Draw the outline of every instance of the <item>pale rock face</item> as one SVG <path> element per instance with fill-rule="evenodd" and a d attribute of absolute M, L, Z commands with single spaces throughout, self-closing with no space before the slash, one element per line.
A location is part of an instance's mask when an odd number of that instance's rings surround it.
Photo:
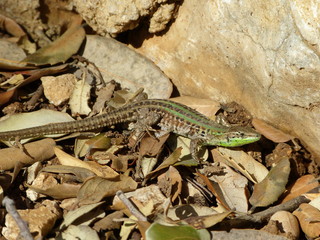
<path fill-rule="evenodd" d="M 74 0 L 73 2 L 78 12 L 95 31 L 101 35 L 106 35 L 117 36 L 119 33 L 136 28 L 143 19 L 146 18 L 150 20 L 150 32 L 155 33 L 163 30 L 173 17 L 175 6 L 176 5 L 173 1 L 163 0 L 138 0 L 134 1 L 122 0 L 107 0 L 103 1 L 91 0 L 87 1 L 79 0 Z"/>
<path fill-rule="evenodd" d="M 275 126 L 300 138 L 311 151 L 320 157 L 320 91 L 320 30 L 319 26 L 320 18 L 320 2 L 312 0 L 301 1 L 289 1 L 279 0 L 268 2 L 249 0 L 240 1 L 226 0 L 211 1 L 207 0 L 185 0 L 180 7 L 176 20 L 165 34 L 144 40 L 142 46 L 137 50 L 155 62 L 174 83 L 182 95 L 188 95 L 206 97 L 222 102 L 235 101 L 245 106 L 256 117 L 267 121 Z"/>

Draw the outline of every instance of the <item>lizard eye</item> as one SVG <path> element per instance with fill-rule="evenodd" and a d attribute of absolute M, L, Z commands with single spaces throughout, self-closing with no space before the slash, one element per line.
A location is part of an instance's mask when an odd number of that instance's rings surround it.
<path fill-rule="evenodd" d="M 203 129 L 200 134 L 203 138 L 204 137 L 206 133 Z"/>

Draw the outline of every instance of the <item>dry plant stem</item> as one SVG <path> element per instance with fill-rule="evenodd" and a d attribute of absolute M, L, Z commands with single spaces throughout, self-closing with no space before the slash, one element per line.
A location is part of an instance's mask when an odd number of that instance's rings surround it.
<path fill-rule="evenodd" d="M 7 197 L 4 197 L 2 204 L 6 209 L 9 214 L 10 214 L 17 224 L 20 230 L 20 233 L 23 238 L 24 239 L 29 240 L 33 240 L 33 238 L 28 228 L 28 226 L 26 222 L 22 219 L 19 213 L 18 213 L 13 200 Z"/>
<path fill-rule="evenodd" d="M 44 89 L 42 83 L 35 92 L 31 98 L 26 104 L 27 111 L 28 110 L 30 110 L 34 108 L 36 103 L 38 102 L 39 98 L 43 95 Z"/>
<path fill-rule="evenodd" d="M 139 221 L 148 221 L 147 219 L 137 208 L 124 194 L 120 189 L 116 194 L 118 197 L 128 209 Z"/>
<path fill-rule="evenodd" d="M 215 226 L 220 229 L 220 227 L 224 229 L 225 230 L 233 228 L 240 228 L 247 227 L 250 225 L 257 227 L 257 224 L 262 224 L 268 221 L 271 216 L 275 213 L 279 211 L 287 211 L 291 212 L 297 208 L 298 208 L 300 204 L 309 202 L 311 201 L 307 198 L 303 196 L 299 196 L 299 197 L 293 199 L 289 201 L 273 207 L 271 207 L 263 211 L 253 214 L 243 215 L 236 218 L 224 221 L 217 225 Z"/>

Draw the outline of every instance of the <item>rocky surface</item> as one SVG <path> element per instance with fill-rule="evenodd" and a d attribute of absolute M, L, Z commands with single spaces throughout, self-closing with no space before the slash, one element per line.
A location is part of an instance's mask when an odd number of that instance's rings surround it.
<path fill-rule="evenodd" d="M 320 3 L 312 1 L 287 1 L 279 0 L 267 3 L 248 0 L 239 2 L 235 1 L 205 1 L 185 0 L 181 6 L 176 20 L 164 35 L 149 37 L 144 41 L 138 50 L 155 62 L 174 83 L 182 95 L 188 95 L 206 97 L 223 102 L 235 101 L 243 105 L 256 117 L 262 119 L 287 132 L 301 139 L 309 149 L 319 157 L 320 153 L 320 117 L 320 93 L 319 89 L 320 67 L 319 55 L 320 51 L 320 40 L 318 23 L 320 19 Z M 132 44 L 138 46 L 136 42 Z"/>
<path fill-rule="evenodd" d="M 149 32 L 154 33 L 162 31 L 173 17 L 176 6 L 175 1 L 161 0 L 142 0 L 132 1 L 120 0 L 98 1 L 92 0 L 86 1 L 78 0 L 74 0 L 75 7 L 79 13 L 86 21 L 98 34 L 115 36 L 124 31 L 134 29 L 145 19 L 150 22 L 149 27 Z"/>

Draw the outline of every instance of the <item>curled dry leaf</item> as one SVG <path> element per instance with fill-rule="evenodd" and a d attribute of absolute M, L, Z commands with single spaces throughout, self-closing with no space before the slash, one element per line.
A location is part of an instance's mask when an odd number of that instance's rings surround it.
<path fill-rule="evenodd" d="M 78 80 L 75 84 L 69 103 L 71 111 L 73 116 L 78 115 L 88 115 L 91 111 L 91 109 L 88 104 L 90 97 L 91 92 L 91 87 L 89 83 L 84 79 Z"/>
<path fill-rule="evenodd" d="M 318 238 L 320 235 L 320 210 L 307 203 L 304 203 L 300 205 L 298 209 L 293 212 L 293 213 L 298 219 L 303 232 L 310 238 Z"/>
<path fill-rule="evenodd" d="M 44 139 L 35 142 L 29 143 L 24 145 L 25 150 L 18 148 L 10 148 L 0 149 L 0 166 L 1 170 L 8 170 L 13 168 L 18 162 L 26 165 L 30 165 L 36 162 L 41 162 L 48 159 L 52 158 L 54 155 L 55 140 L 51 139 Z"/>
<path fill-rule="evenodd" d="M 109 178 L 113 178 L 120 175 L 108 166 L 102 166 L 95 162 L 91 161 L 87 161 L 85 162 L 70 155 L 64 152 L 60 149 L 59 148 L 55 148 L 54 150 L 57 157 L 62 165 L 80 167 L 85 168 L 91 171 L 97 175 L 102 177 Z"/>
<path fill-rule="evenodd" d="M 117 191 L 121 190 L 124 192 L 135 190 L 137 188 L 137 184 L 131 177 L 124 175 L 120 175 L 113 179 L 108 179 L 100 177 L 94 177 L 89 179 L 83 184 L 78 193 L 78 199 L 81 204 L 86 204 L 95 203 L 101 201 L 105 197 L 114 196 Z"/>
<path fill-rule="evenodd" d="M 256 130 L 263 135 L 268 139 L 272 141 L 277 143 L 286 142 L 293 139 L 294 137 L 290 135 L 285 133 L 278 129 L 272 126 L 261 120 L 257 119 L 253 119 L 252 123 Z"/>
<path fill-rule="evenodd" d="M 165 143 L 169 136 L 169 134 L 167 134 L 156 139 L 154 137 L 147 134 L 143 137 L 143 138 L 140 143 L 140 148 L 139 154 L 142 156 L 148 155 L 149 156 L 154 156 L 158 154 L 160 154 L 159 153 L 163 147 L 164 143 Z"/>
<path fill-rule="evenodd" d="M 51 175 L 49 175 L 43 172 L 39 174 L 38 175 L 32 184 L 29 188 L 34 191 L 42 194 L 47 195 L 55 199 L 61 199 L 72 198 L 76 197 L 77 193 L 80 188 L 80 184 L 73 184 L 65 183 L 59 184 L 57 180 Z"/>
<path fill-rule="evenodd" d="M 313 175 L 309 174 L 301 177 L 295 181 L 292 186 L 289 187 L 287 193 L 286 191 L 285 196 L 283 200 L 282 199 L 282 203 L 286 202 L 303 194 L 317 187 L 319 187 L 319 183 L 318 181 Z"/>
<path fill-rule="evenodd" d="M 21 37 L 26 35 L 25 31 L 12 19 L 5 16 L 1 14 L 0 15 L 0 29 L 5 31 L 10 34 L 16 37 Z"/>
<path fill-rule="evenodd" d="M 276 201 L 279 197 L 285 190 L 288 179 L 290 172 L 290 163 L 288 157 L 279 162 L 276 166 L 271 169 L 269 173 L 264 180 L 259 183 L 255 184 L 253 193 L 249 200 L 250 203 L 255 207 L 264 207 L 269 205 Z"/>
<path fill-rule="evenodd" d="M 150 172 L 147 176 L 147 178 L 151 176 L 152 174 L 161 170 L 165 168 L 167 168 L 172 165 L 178 161 L 181 154 L 182 147 L 179 147 L 164 161 L 153 171 Z"/>

